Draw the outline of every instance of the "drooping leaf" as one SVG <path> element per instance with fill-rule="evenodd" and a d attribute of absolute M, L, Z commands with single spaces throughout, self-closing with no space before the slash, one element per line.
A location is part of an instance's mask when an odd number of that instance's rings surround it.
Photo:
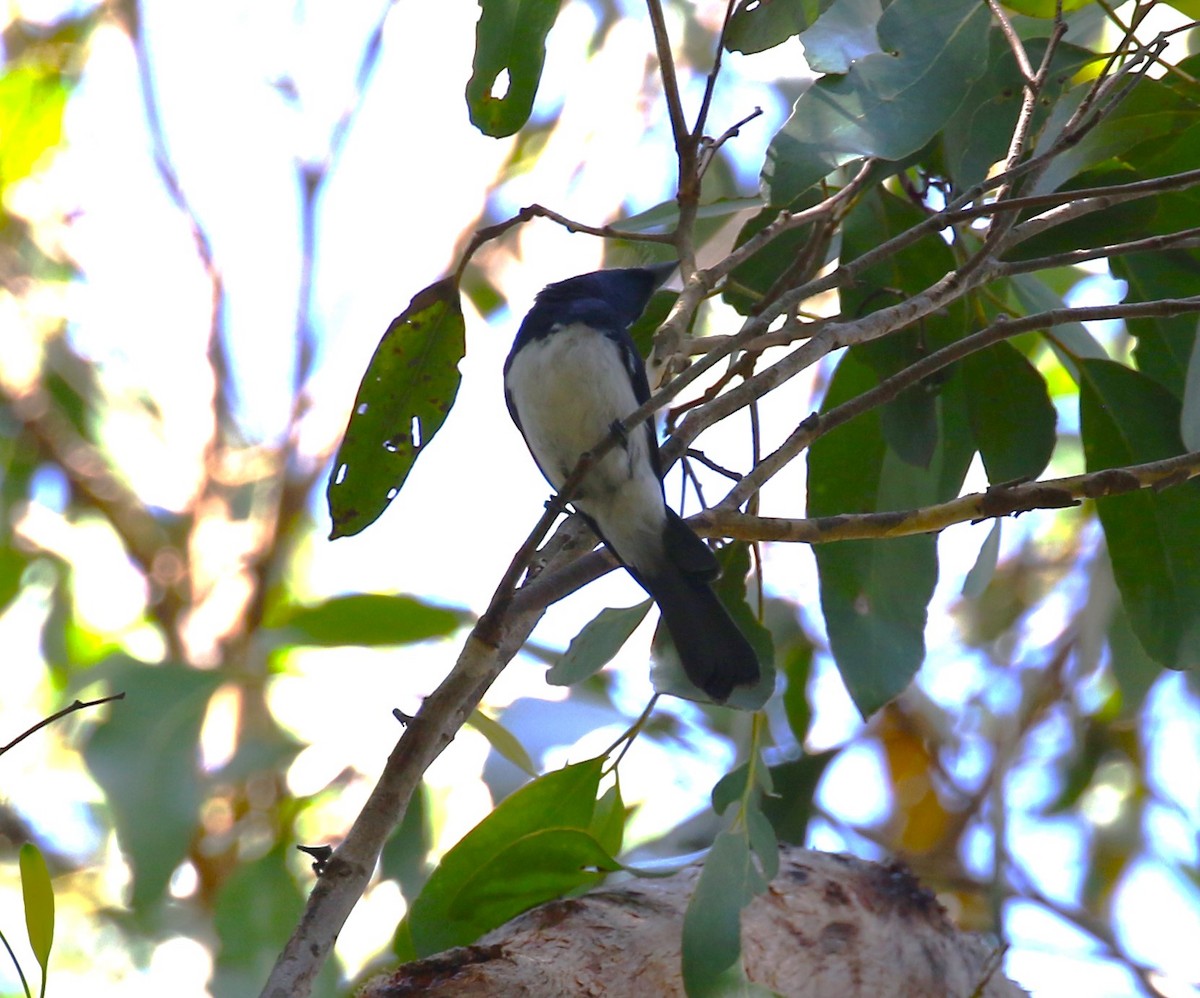
<path fill-rule="evenodd" d="M 1195 336 L 1185 378 L 1181 412 L 1181 421 L 1180 425 L 1182 442 L 1188 451 L 1200 451 L 1200 336 Z"/>
<path fill-rule="evenodd" d="M 31 841 L 22 845 L 19 851 L 19 864 L 23 901 L 28 937 L 31 948 L 45 978 L 54 937 L 55 911 L 53 888 L 44 856 L 38 847 Z"/>
<path fill-rule="evenodd" d="M 938 568 L 935 538 L 925 535 L 898 538 L 843 541 L 815 545 L 822 606 L 832 652 L 851 697 L 865 717 L 906 688 L 923 660 L 926 609 L 937 579 Z M 808 457 L 808 510 L 810 516 L 911 509 L 956 496 L 975 448 L 966 427 L 965 404 L 958 379 L 951 379 L 938 401 L 939 438 L 927 469 L 903 461 L 885 443 L 879 412 L 869 411 L 815 440 Z M 822 408 L 828 409 L 873 387 L 877 379 L 853 348 L 839 362 Z M 847 453 L 856 455 L 851 463 L 844 458 Z"/>
<path fill-rule="evenodd" d="M 199 763 L 198 739 L 209 699 L 223 679 L 219 673 L 169 663 L 151 667 L 128 659 L 115 662 L 110 673 L 113 685 L 125 691 L 127 697 L 112 708 L 109 717 L 95 728 L 84 747 L 84 758 L 93 776 L 104 791 L 122 848 L 134 873 L 129 905 L 137 913 L 145 912 L 162 898 L 173 870 L 182 861 L 196 832 L 203 792 Z"/>
<path fill-rule="evenodd" d="M 267 618 L 266 627 L 280 630 L 292 643 L 322 647 L 350 645 L 371 647 L 410 644 L 450 635 L 473 618 L 469 611 L 432 605 L 412 596 L 361 593 L 338 596 L 310 606 L 292 605 L 273 611 Z"/>
<path fill-rule="evenodd" d="M 1097 500 L 1097 508 L 1105 534 L 1114 574 L 1131 627 L 1148 654 L 1161 665 L 1177 669 L 1200 669 L 1200 484 L 1194 480 L 1158 490 L 1143 489 Z M 1150 377 L 1111 361 L 1083 361 L 1080 407 L 1084 452 L 1089 472 L 1167 458 L 1185 451 L 1179 432 L 1180 401 Z"/>
<path fill-rule="evenodd" d="M 623 845 L 627 813 L 618 780 L 597 801 L 590 832 L 603 849 L 611 856 L 618 855 Z"/>
<path fill-rule="evenodd" d="M 566 652 L 547 672 L 546 679 L 551 685 L 569 686 L 584 680 L 599 671 L 613 658 L 644 619 L 652 604 L 651 599 L 627 608 L 605 608 L 573 638 Z"/>
<path fill-rule="evenodd" d="M 333 526 L 330 539 L 356 534 L 374 522 L 400 490 L 418 456 L 440 429 L 455 399 L 460 380 L 458 365 L 465 353 L 465 329 L 456 280 L 447 277 L 416 294 L 402 314 L 393 320 L 378 346 L 362 379 L 343 441 L 336 456 L 326 492 Z"/>
<path fill-rule="evenodd" d="M 1002 342 L 968 356 L 961 364 L 971 428 L 991 483 L 996 484 L 1024 478 L 1035 479 L 1047 466 L 1056 442 L 1056 413 L 1044 379 L 1027 359 L 1011 344 Z"/>
<path fill-rule="evenodd" d="M 808 826 L 813 814 L 813 803 L 818 785 L 826 767 L 838 753 L 838 748 L 814 754 L 805 754 L 799 758 L 778 764 L 770 768 L 770 777 L 774 786 L 774 793 L 763 798 L 760 807 L 780 840 L 802 846 L 806 841 Z"/>
<path fill-rule="evenodd" d="M 895 0 L 884 12 L 877 27 L 881 52 L 870 54 L 853 63 L 844 75 L 828 75 L 816 81 L 796 102 L 791 117 L 770 144 L 763 178 L 772 204 L 785 205 L 838 166 L 867 155 L 897 162 L 920 149 L 940 130 L 962 100 L 966 87 L 986 70 L 989 17 L 986 6 L 971 0 Z"/>
<path fill-rule="evenodd" d="M 444 856 L 411 907 L 398 943 L 412 945 L 412 955 L 426 955 L 457 945 L 464 945 L 521 911 L 595 878 L 595 870 L 604 865 L 603 850 L 591 833 L 597 806 L 597 792 L 604 759 L 596 758 L 549 773 L 514 791 Z M 558 833 L 547 838 L 530 838 L 546 832 Z M 505 863 L 492 863 L 500 855 L 506 856 Z M 539 864 L 539 853 L 545 851 L 545 864 Z M 480 879 L 480 870 L 488 869 L 488 878 Z M 409 955 L 402 947 L 399 955 Z"/>
<path fill-rule="evenodd" d="M 1126 320 L 1129 330 L 1137 339 L 1133 354 L 1139 370 L 1155 379 L 1177 397 L 1183 397 L 1191 357 L 1197 340 L 1197 318 L 1195 312 L 1171 316 L 1130 318 Z M 1112 274 L 1128 283 L 1127 301 L 1149 301 L 1189 296 L 1200 286 L 1200 253 L 1169 249 L 1151 254 L 1131 254 L 1113 258 L 1111 264 Z"/>
<path fill-rule="evenodd" d="M 893 304 L 904 297 L 921 293 L 954 268 L 954 257 L 948 246 L 935 234 L 930 234 L 888 259 L 858 272 L 855 282 L 842 293 L 842 308 L 847 314 L 861 316 Z M 889 448 L 904 461 L 922 468 L 928 468 L 939 439 L 937 400 L 948 375 L 942 371 L 910 387 L 880 409 L 882 431 Z M 966 329 L 966 311 L 961 301 L 926 318 L 912 328 L 861 346 L 857 355 L 873 369 L 880 380 L 896 374 L 924 356 L 962 337 Z M 905 231 L 922 221 L 922 213 L 912 204 L 879 188 L 862 198 L 847 218 L 843 228 L 843 258 L 854 260 L 876 247 L 880 242 Z"/>
<path fill-rule="evenodd" d="M 412 796 L 400 824 L 384 845 L 380 859 L 380 870 L 383 877 L 397 880 L 405 898 L 410 904 L 418 895 L 428 877 L 427 856 L 433 844 L 433 836 L 431 816 L 430 792 L 423 781 Z"/>
<path fill-rule="evenodd" d="M 1003 519 L 996 518 L 971 568 L 964 579 L 962 594 L 966 599 L 973 599 L 982 595 L 994 576 L 998 562 Z"/>
<path fill-rule="evenodd" d="M 498 138 L 512 135 L 525 124 L 531 113 L 546 55 L 546 38 L 557 17 L 562 0 L 479 0 L 481 15 L 476 27 L 476 46 L 471 76 L 466 89 L 466 96 L 471 122 L 484 134 Z"/>
<path fill-rule="evenodd" d="M 534 777 L 538 776 L 538 770 L 519 739 L 500 722 L 476 709 L 468 718 L 466 723 L 484 736 L 492 747 L 503 757 L 527 774 Z"/>
<path fill-rule="evenodd" d="M 716 839 L 709 853 L 684 917 L 682 941 L 682 968 L 684 982 L 689 998 L 703 998 L 727 993 L 731 983 L 745 979 L 741 966 L 741 911 L 752 899 L 767 888 L 768 882 L 753 858 L 748 836 L 731 831 L 723 831 Z"/>
<path fill-rule="evenodd" d="M 731 18 L 725 40 L 727 50 L 750 54 L 772 48 L 808 29 L 836 0 L 740 0 Z"/>

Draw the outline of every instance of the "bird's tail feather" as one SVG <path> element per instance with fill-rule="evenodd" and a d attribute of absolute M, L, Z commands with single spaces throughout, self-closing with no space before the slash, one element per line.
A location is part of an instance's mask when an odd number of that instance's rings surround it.
<path fill-rule="evenodd" d="M 642 581 L 659 606 L 665 624 L 671 635 L 685 673 L 693 684 L 717 701 L 724 702 L 735 687 L 753 685 L 761 675 L 756 654 L 717 596 L 704 579 L 686 574 L 672 564 L 668 569 Z"/>

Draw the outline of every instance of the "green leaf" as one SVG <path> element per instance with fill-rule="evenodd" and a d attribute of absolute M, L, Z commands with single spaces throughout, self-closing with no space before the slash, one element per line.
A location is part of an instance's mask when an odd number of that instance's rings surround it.
<path fill-rule="evenodd" d="M 774 47 L 808 29 L 826 9 L 833 4 L 835 0 L 740 0 L 730 20 L 725 40 L 727 50 L 751 54 Z"/>
<path fill-rule="evenodd" d="M 479 0 L 481 13 L 476 30 L 476 46 L 471 76 L 466 89 L 466 96 L 471 122 L 484 134 L 497 138 L 512 135 L 527 121 L 532 110 L 546 55 L 546 38 L 557 17 L 561 0 Z"/>
<path fill-rule="evenodd" d="M 762 800 L 761 809 L 780 840 L 797 845 L 804 845 L 807 839 L 807 829 L 813 813 L 813 800 L 824 770 L 838 753 L 838 748 L 814 754 L 805 754 L 799 758 L 771 767 L 770 775 L 775 792 Z"/>
<path fill-rule="evenodd" d="M 533 832 L 501 848 L 499 852 L 485 860 L 463 883 L 451 902 L 446 914 L 471 940 L 538 904 L 580 888 L 594 886 L 608 872 L 621 868 L 589 831 L 573 828 L 545 828 Z"/>
<path fill-rule="evenodd" d="M 653 602 L 648 599 L 634 606 L 625 608 L 606 608 L 587 624 L 571 642 L 567 650 L 547 672 L 546 681 L 552 685 L 569 686 L 588 678 L 608 664 L 644 619 Z"/>
<path fill-rule="evenodd" d="M 259 858 L 237 865 L 222 884 L 213 908 L 212 922 L 218 941 L 210 990 L 214 998 L 240 998 L 258 993 L 271 971 L 276 955 L 281 951 L 304 912 L 305 895 L 289 871 L 286 859 L 288 848 L 280 845 Z M 314 994 L 335 995 L 336 963 L 328 960 L 316 983 Z"/>
<path fill-rule="evenodd" d="M 350 645 L 371 647 L 410 644 L 450 635 L 473 618 L 469 611 L 436 606 L 411 596 L 376 594 L 351 594 L 332 598 L 311 606 L 285 606 L 268 614 L 267 627 L 285 631 L 287 640 L 295 644 L 328 647 Z"/>
<path fill-rule="evenodd" d="M 375 521 L 399 491 L 420 454 L 436 435 L 452 406 L 461 380 L 457 365 L 465 355 L 465 328 L 456 280 L 447 277 L 415 295 L 407 309 L 391 323 L 374 354 L 361 383 L 343 441 L 336 456 L 326 492 L 333 525 L 331 539 L 356 534 Z"/>
<path fill-rule="evenodd" d="M 1079 377 L 1076 361 L 1083 358 L 1106 359 L 1107 354 L 1104 348 L 1081 322 L 1068 322 L 1054 325 L 1043 331 L 1047 341 L 1058 359 L 1072 378 L 1078 381 Z M 1009 283 L 1009 289 L 1018 309 L 1025 314 L 1030 314 L 1064 308 L 1063 298 L 1037 276 L 1030 274 L 1021 274 L 1013 277 Z"/>
<path fill-rule="evenodd" d="M 972 567 L 966 575 L 962 589 L 962 594 L 965 598 L 973 599 L 982 595 L 994 576 L 998 561 L 1003 519 L 998 517 L 994 521 Z"/>
<path fill-rule="evenodd" d="M 842 308 L 846 314 L 863 315 L 894 303 L 903 296 L 918 294 L 956 266 L 949 247 L 935 234 L 930 234 L 891 258 L 860 272 L 852 286 L 842 292 Z M 938 398 L 948 375 L 943 371 L 907 389 L 880 409 L 882 431 L 888 448 L 907 463 L 928 469 L 939 439 Z M 900 372 L 927 354 L 960 338 L 966 330 L 965 306 L 959 302 L 909 329 L 858 348 L 858 356 L 871 366 L 880 380 Z M 876 247 L 881 241 L 906 231 L 924 219 L 917 207 L 879 188 L 863 198 L 848 216 L 843 232 L 843 258 L 854 260 Z"/>
<path fill-rule="evenodd" d="M 1133 318 L 1126 320 L 1127 327 L 1137 340 L 1133 353 L 1138 369 L 1157 380 L 1177 397 L 1183 398 L 1192 355 L 1197 341 L 1197 318 L 1194 312 L 1172 316 Z M 1150 301 L 1193 295 L 1200 282 L 1200 256 L 1193 251 L 1169 250 L 1152 253 L 1134 254 L 1113 258 L 1111 265 L 1113 275 L 1128 284 L 1127 300 Z"/>
<path fill-rule="evenodd" d="M 942 155 L 950 176 L 960 188 L 966 189 L 984 180 L 992 165 L 1006 156 L 1023 100 L 1023 81 L 1010 45 L 998 28 L 990 30 L 986 72 L 968 87 L 962 103 L 947 122 L 941 139 Z M 1069 84 L 1073 72 L 1093 57 L 1088 51 L 1068 44 L 1060 44 L 1056 49 L 1043 93 L 1046 99 L 1039 102 L 1034 111 L 1032 134 L 1036 134 L 1054 103 Z M 1047 38 L 1030 38 L 1023 43 L 1034 66 L 1039 65 L 1045 53 Z"/>
<path fill-rule="evenodd" d="M 849 693 L 865 717 L 904 690 L 923 660 L 926 609 L 937 579 L 938 569 L 935 537 L 921 536 L 836 542 L 814 546 L 820 582 L 821 603 L 832 651 Z M 885 443 L 879 412 L 871 410 L 815 440 L 808 458 L 808 510 L 810 516 L 911 509 L 957 496 L 974 450 L 966 430 L 965 403 L 956 378 L 938 400 L 939 439 L 927 469 L 903 461 Z M 824 411 L 873 387 L 878 379 L 853 348 L 840 359 L 823 406 Z"/>
<path fill-rule="evenodd" d="M 1096 500 L 1116 580 L 1131 627 L 1148 654 L 1161 665 L 1176 669 L 1200 667 L 1200 483 L 1192 481 L 1158 490 L 1144 489 Z M 1115 362 L 1088 360 L 1081 364 L 1083 379 L 1080 396 L 1081 429 L 1088 472 L 1166 458 L 1184 452 L 1179 433 L 1180 401 L 1152 379 Z"/>
<path fill-rule="evenodd" d="M 0 148 L 0 189 L 31 174 L 45 155 L 58 146 L 61 140 L 63 115 L 70 89 L 66 81 L 54 65 L 33 58 L 17 63 L 0 76 L 0 135 L 4 136 Z"/>
<path fill-rule="evenodd" d="M 1015 480 L 1036 478 L 1048 464 L 1056 442 L 1056 414 L 1045 380 L 1032 364 L 1012 344 L 1002 342 L 970 355 L 961 363 L 969 421 L 990 482 L 996 484 Z"/>
<path fill-rule="evenodd" d="M 532 777 L 538 776 L 538 770 L 519 739 L 500 722 L 475 709 L 465 723 L 472 727 L 486 738 L 492 747 L 504 758 Z"/>
<path fill-rule="evenodd" d="M 684 917 L 682 941 L 682 967 L 684 983 L 689 998 L 701 998 L 724 994 L 732 981 L 745 979 L 741 967 L 741 911 L 752 899 L 767 888 L 768 883 L 754 861 L 747 836 L 725 830 L 716 839 L 709 853 Z"/>
<path fill-rule="evenodd" d="M 769 146 L 763 179 L 772 204 L 784 205 L 840 165 L 869 155 L 896 162 L 918 151 L 939 131 L 960 104 L 968 85 L 986 70 L 989 15 L 986 6 L 973 0 L 895 0 L 884 12 L 877 27 L 881 51 L 856 60 L 844 75 L 821 77 L 799 97 L 790 118 Z"/>
<path fill-rule="evenodd" d="M 614 783 L 597 801 L 590 831 L 603 849 L 611 856 L 618 856 L 623 844 L 627 812 L 620 792 L 619 781 Z"/>
<path fill-rule="evenodd" d="M 764 877 L 769 883 L 779 872 L 779 842 L 772 824 L 760 808 L 758 802 L 751 802 L 744 811 L 744 815 L 750 847 L 759 864 Z"/>
<path fill-rule="evenodd" d="M 1186 449 L 1190 451 L 1200 451 L 1200 336 L 1194 336 L 1191 354 L 1189 360 L 1185 379 L 1181 413 L 1181 438 Z"/>
<path fill-rule="evenodd" d="M 19 851 L 19 865 L 27 932 L 31 948 L 45 978 L 54 935 L 55 911 L 53 888 L 44 856 L 35 844 L 28 842 L 22 845 Z"/>
<path fill-rule="evenodd" d="M 1047 19 L 1055 17 L 1056 11 L 1056 0 L 1004 0 L 1004 6 L 1014 11 L 1028 16 Z M 1064 14 L 1082 8 L 1096 0 L 1063 0 L 1061 8 Z"/>
<path fill-rule="evenodd" d="M 653 345 L 653 338 L 658 329 L 666 319 L 678 298 L 678 292 L 661 289 L 655 292 L 643 313 L 630 327 L 629 334 L 643 359 L 649 358 Z"/>
<path fill-rule="evenodd" d="M 878 24 L 883 12 L 882 0 L 836 0 L 829 8 L 802 37 L 805 61 L 814 73 L 845 74 L 854 62 L 881 50 L 878 37 Z"/>
<path fill-rule="evenodd" d="M 171 663 L 151 667 L 127 658 L 114 661 L 109 675 L 112 685 L 127 692 L 124 700 L 113 706 L 107 719 L 96 727 L 84 747 L 83 756 L 94 778 L 104 791 L 120 843 L 132 867 L 133 883 L 129 905 L 138 914 L 144 913 L 163 897 L 171 874 L 186 855 L 197 829 L 204 788 L 199 767 L 198 739 L 209 699 L 224 678 L 217 672 L 193 669 Z"/>
<path fill-rule="evenodd" d="M 412 795 L 404 816 L 396 830 L 385 844 L 380 859 L 381 876 L 397 880 L 406 900 L 410 903 L 417 897 L 428 877 L 427 857 L 433 844 L 430 793 L 423 781 Z"/>
<path fill-rule="evenodd" d="M 780 657 L 783 672 L 786 678 L 786 686 L 782 695 L 782 703 L 793 735 L 798 743 L 803 744 L 811 722 L 812 710 L 808 697 L 807 685 L 810 676 L 813 656 L 813 645 L 802 631 L 782 649 Z"/>
<path fill-rule="evenodd" d="M 770 291 L 778 292 L 780 285 L 792 279 L 802 278 L 797 269 L 798 264 L 807 260 L 811 262 L 810 270 L 815 270 L 829 262 L 829 246 L 825 247 L 825 252 L 808 256 L 808 251 L 815 235 L 813 225 L 804 225 L 777 235 L 732 271 L 723 290 L 723 299 L 743 315 L 753 314 Z M 767 207 L 751 216 L 740 229 L 734 245 L 739 248 L 778 218 L 781 210 L 777 207 Z M 790 212 L 799 212 L 818 203 L 824 194 L 812 188 L 787 207 Z"/>
<path fill-rule="evenodd" d="M 1159 665 L 1149 657 L 1130 626 L 1128 614 L 1118 601 L 1107 631 L 1110 654 L 1110 667 L 1119 690 L 1121 719 L 1136 721 L 1147 695 L 1161 672 Z"/>
<path fill-rule="evenodd" d="M 414 953 L 422 957 L 456 945 L 465 945 L 526 907 L 551 898 L 569 879 L 573 869 L 576 885 L 596 875 L 583 866 L 600 867 L 602 850 L 590 833 L 595 816 L 597 792 L 604 759 L 596 758 L 547 774 L 512 793 L 445 855 L 410 908 L 407 921 Z M 591 843 L 581 843 L 579 836 L 537 841 L 553 853 L 545 867 L 537 867 L 537 849 L 524 844 L 534 835 L 550 830 L 581 832 Z M 465 891 L 468 898 L 490 898 L 487 919 L 463 900 Z M 497 882 L 490 885 L 479 880 L 479 871 L 486 866 Z M 492 865 L 494 858 L 506 854 L 507 864 Z M 524 907 L 514 908 L 517 897 Z M 490 921 L 503 912 L 499 921 Z"/>
<path fill-rule="evenodd" d="M 1190 95 L 1182 97 L 1165 82 L 1142 77 L 1117 107 L 1096 126 L 1054 158 L 1037 180 L 1031 193 L 1043 193 L 1060 189 L 1071 178 L 1149 141 L 1163 141 L 1184 131 L 1198 119 L 1194 100 Z M 1090 88 L 1081 86 L 1068 93 L 1054 108 L 1039 139 L 1036 152 L 1040 153 L 1061 136 L 1063 128 Z"/>

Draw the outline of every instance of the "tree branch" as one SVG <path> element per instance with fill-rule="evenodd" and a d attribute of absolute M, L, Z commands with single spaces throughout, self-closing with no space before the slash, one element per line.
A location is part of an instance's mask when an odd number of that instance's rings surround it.
<path fill-rule="evenodd" d="M 750 541 L 780 541 L 814 543 L 873 538 L 890 538 L 937 532 L 955 524 L 1018 514 L 1039 509 L 1058 509 L 1080 505 L 1084 499 L 1096 499 L 1149 488 L 1160 490 L 1200 477 L 1200 452 L 1191 452 L 1168 459 L 1051 480 L 994 485 L 986 491 L 963 496 L 945 503 L 910 510 L 796 519 L 754 516 L 726 507 L 715 507 L 689 518 L 688 522 L 700 535 Z"/>

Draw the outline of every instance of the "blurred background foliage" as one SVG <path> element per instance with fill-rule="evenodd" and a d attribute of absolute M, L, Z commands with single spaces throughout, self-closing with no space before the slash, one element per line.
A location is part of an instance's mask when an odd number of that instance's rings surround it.
<path fill-rule="evenodd" d="M 507 469 L 527 461 L 512 440 L 490 465 L 475 422 L 438 442 L 448 456 L 415 472 L 432 483 L 390 514 L 394 531 L 327 555 L 323 483 L 371 343 L 410 296 L 447 268 L 459 235 L 536 199 L 591 221 L 649 210 L 670 194 L 663 121 L 643 109 L 610 129 L 575 89 L 609 79 L 615 112 L 653 98 L 654 76 L 629 57 L 630 33 L 647 40 L 642 8 L 607 0 L 565 5 L 531 122 L 513 139 L 484 148 L 433 127 L 443 116 L 464 132 L 473 11 L 417 18 L 416 4 L 347 4 L 345 11 L 233 4 L 208 16 L 122 0 L 107 4 L 13 4 L 5 18 L 0 104 L 0 743 L 73 700 L 125 690 L 125 701 L 73 714 L 0 757 L 0 910 L 10 940 L 21 922 L 17 850 L 32 840 L 48 858 L 61 920 L 50 974 L 60 993 L 255 994 L 299 916 L 313 872 L 294 845 L 333 842 L 352 818 L 397 732 L 390 708 L 411 709 L 453 662 L 455 644 L 539 508 L 537 480 L 505 506 Z M 1200 695 L 1195 672 L 1163 672 L 1144 652 L 1119 601 L 1093 506 L 947 531 L 918 681 L 863 723 L 832 663 L 809 556 L 765 553 L 766 618 L 786 688 L 768 707 L 774 796 L 763 804 L 781 840 L 908 861 L 966 927 L 1000 933 L 1011 945 L 1007 972 L 1042 993 L 1190 993 L 1200 915 Z M 385 852 L 376 884 L 347 927 L 317 991 L 333 995 L 389 951 L 392 931 L 439 855 L 525 778 L 484 718 L 441 760 Z M 670 703 L 650 720 L 622 791 L 638 815 L 626 844 L 642 864 L 707 847 L 720 827 L 706 794 L 748 745 L 749 719 L 733 711 Z M 572 633 L 551 626 L 484 703 L 543 770 L 600 749 L 644 704 L 644 654 L 564 691 L 541 681 Z M 522 233 L 482 251 L 464 279 L 475 324 L 507 322 L 463 380 L 497 378 L 511 325 L 506 295 L 523 302 L 545 281 L 595 265 L 599 249 Z M 1016 340 L 1047 378 L 1059 425 L 1054 438 L 1022 441 L 1053 474 L 1081 471 L 1076 385 L 1042 351 Z M 764 83 L 730 53 L 730 124 L 759 102 L 768 109 L 756 162 L 800 87 L 800 70 L 768 66 Z M 700 86 L 725 4 L 670 4 L 687 93 Z M 745 198 L 756 189 L 757 164 L 730 144 L 709 176 L 706 200 Z M 913 207 L 883 196 L 840 235 L 842 253 L 860 253 Z M 453 85 L 443 110 L 412 76 L 397 84 L 392 65 L 444 53 Z M 274 173 L 217 77 L 269 112 Z M 762 256 L 727 291 L 728 305 L 744 310 L 781 265 Z M 750 53 L 771 44 L 778 25 L 737 18 L 733 46 Z M 1071 298 L 1106 275 L 1063 267 L 1054 292 Z M 926 282 L 912 267 L 866 281 L 908 294 Z M 1094 332 L 1120 357 L 1134 344 L 1120 323 Z M 815 408 L 831 372 L 823 367 L 797 412 Z M 1130 263 L 1117 276 L 1131 284 L 1168 279 Z M 190 31 L 198 31 L 200 78 L 180 53 Z M 846 511 L 846 492 L 821 496 L 812 512 Z M 184 272 L 163 297 L 157 264 Z M 945 164 L 968 183 L 982 159 Z M 379 189 L 379 218 L 352 191 Z M 3 966 L 0 988 L 17 995 L 15 971 Z M 1176 260 L 1189 281 L 1197 271 L 1193 252 Z M 210 104 L 182 96 L 213 84 Z M 136 245 L 118 239 L 126 211 Z M 903 360 L 876 355 L 879 372 Z"/>

